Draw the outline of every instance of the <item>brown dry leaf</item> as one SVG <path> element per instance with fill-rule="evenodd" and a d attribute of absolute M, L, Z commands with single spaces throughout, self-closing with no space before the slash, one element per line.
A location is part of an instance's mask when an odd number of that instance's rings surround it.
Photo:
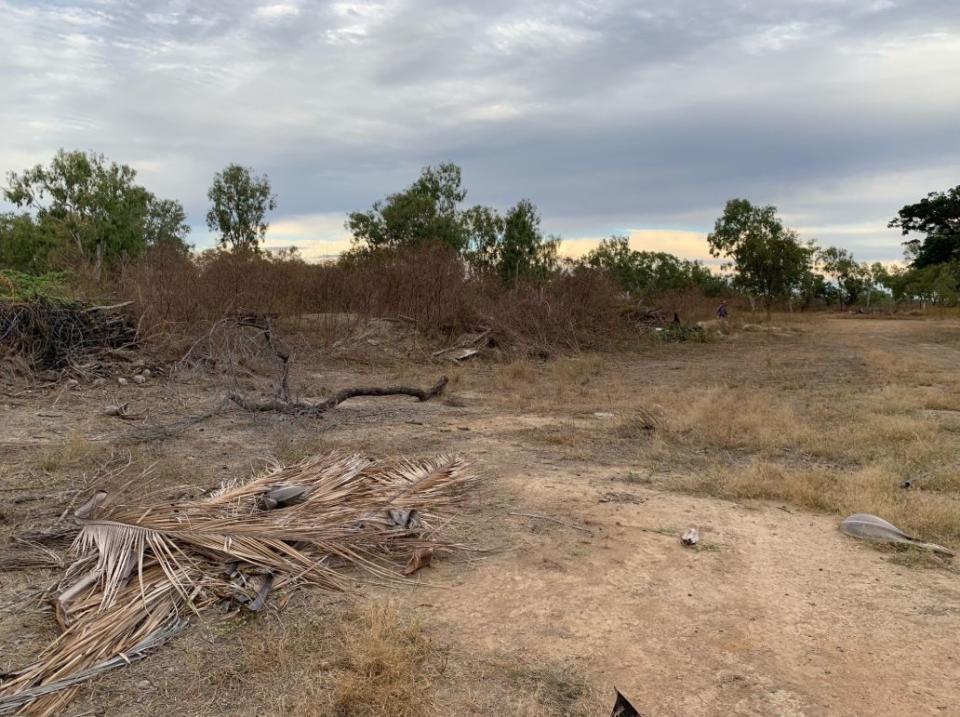
<path fill-rule="evenodd" d="M 411 575 L 423 568 L 431 565 L 434 552 L 432 547 L 418 548 L 413 552 L 403 572 L 404 575 Z"/>

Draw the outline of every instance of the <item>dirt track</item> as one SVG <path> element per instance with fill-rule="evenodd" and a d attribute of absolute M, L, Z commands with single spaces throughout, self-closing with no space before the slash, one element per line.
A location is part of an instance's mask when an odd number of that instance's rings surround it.
<path fill-rule="evenodd" d="M 168 464 L 157 484 L 211 484 L 221 476 L 247 472 L 264 454 L 337 447 L 377 453 L 461 451 L 477 461 L 489 483 L 470 519 L 469 540 L 488 551 L 475 560 L 442 562 L 418 578 L 433 585 L 386 591 L 370 588 L 369 597 L 395 599 L 420 616 L 432 635 L 454 647 L 453 661 L 508 655 L 518 662 L 571 664 L 592 687 L 574 714 L 606 714 L 615 684 L 649 717 L 733 715 L 960 715 L 960 576 L 954 567 L 920 568 L 839 534 L 836 515 L 813 513 L 775 501 L 734 501 L 663 490 L 643 437 L 600 445 L 597 411 L 625 412 L 654 387 L 685 386 L 697 376 L 731 384 L 818 386 L 822 392 L 853 382 L 870 391 L 890 382 L 865 368 L 867 361 L 920 363 L 916 385 L 956 397 L 956 385 L 938 385 L 956 371 L 960 326 L 953 323 L 833 320 L 803 331 L 745 334 L 717 344 L 666 348 L 605 363 L 550 406 L 502 394 L 496 367 L 465 367 L 453 383 L 451 401 L 419 404 L 399 399 L 364 399 L 344 405 L 321 425 L 275 417 L 254 420 L 238 412 L 218 418 L 154 450 Z M 2 452 L 5 490 L 46 494 L 75 485 L 84 468 L 64 460 L 37 473 L 37 456 L 75 435 L 99 435 L 125 426 L 96 413 L 119 390 L 114 386 L 63 393 L 51 389 L 9 398 Z M 47 615 L 10 608 L 54 573 L 31 571 L 0 575 L 0 669 L 13 667 L 51 636 Z M 125 696 L 155 668 L 175 682 L 182 666 L 175 653 L 196 644 L 185 638 L 145 663 L 102 680 L 81 706 L 98 714 L 157 714 L 157 700 L 132 705 Z M 214 381 L 199 380 L 192 386 L 127 387 L 123 397 L 177 415 L 215 399 Z M 179 693 L 174 686 L 156 695 L 172 714 L 255 714 L 224 697 Z M 498 710 L 476 703 L 447 714 L 550 714 L 527 706 Z M 332 385 L 344 385 L 361 377 L 356 371 L 330 370 L 309 366 Z M 680 547 L 677 538 L 683 528 L 696 525 L 704 539 L 698 550 Z M 254 624 L 237 637 L 215 635 L 226 655 L 237 645 L 230 640 L 257 640 Z M 290 607 L 293 625 L 320 603 L 307 600 Z M 425 381 L 438 370 L 434 366 L 405 369 Z M 523 516 L 518 511 L 549 516 L 571 525 Z M 23 525 L 8 509 L 7 532 Z M 365 381 L 393 378 L 393 373 L 363 374 Z M 458 691 L 454 670 L 443 693 Z M 696 470 L 696 463 L 680 463 L 676 470 Z"/>

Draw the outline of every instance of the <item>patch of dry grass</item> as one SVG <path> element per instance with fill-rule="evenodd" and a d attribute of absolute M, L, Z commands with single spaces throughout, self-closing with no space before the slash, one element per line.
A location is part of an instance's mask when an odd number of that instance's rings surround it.
<path fill-rule="evenodd" d="M 417 620 L 400 613 L 396 607 L 388 604 L 374 604 L 348 616 L 340 625 L 333 647 L 340 655 L 329 678 L 333 687 L 329 700 L 330 712 L 317 710 L 314 699 L 301 700 L 294 708 L 293 714 L 307 716 L 330 714 L 339 717 L 378 717 L 389 714 L 398 717 L 412 717 L 429 712 L 433 703 L 434 683 L 443 674 L 446 664 L 446 650 L 427 636 Z"/>
<path fill-rule="evenodd" d="M 584 714 L 582 700 L 590 694 L 589 685 L 580 673 L 570 665 L 562 663 L 549 663 L 530 662 L 517 658 L 510 660 L 496 660 L 491 664 L 496 670 L 501 671 L 511 685 L 518 691 L 545 708 L 547 714 L 558 717 L 573 717 Z"/>
<path fill-rule="evenodd" d="M 615 356 L 602 360 L 574 356 L 545 366 L 528 362 L 505 365 L 497 375 L 498 390 L 507 389 L 514 404 L 555 419 L 549 424 L 516 432 L 522 441 L 579 460 L 623 463 L 651 476 L 651 485 L 742 500 L 773 500 L 829 513 L 873 512 L 927 539 L 960 545 L 960 375 L 952 368 L 941 325 L 922 321 L 885 329 L 889 334 L 861 333 L 863 324 L 820 318 L 803 320 L 803 331 L 786 337 L 757 332 L 704 347 L 692 354 L 681 346 L 664 348 L 651 362 Z M 605 420 L 588 417 L 596 409 L 614 414 Z M 914 345 L 925 347 L 923 355 L 915 355 Z M 648 413 L 656 417 L 651 431 Z"/>
<path fill-rule="evenodd" d="M 85 438 L 80 433 L 73 433 L 67 440 L 60 444 L 40 450 L 37 466 L 40 470 L 51 473 L 64 469 L 73 469 L 92 465 L 98 455 L 104 451 L 103 446 L 98 446 Z"/>

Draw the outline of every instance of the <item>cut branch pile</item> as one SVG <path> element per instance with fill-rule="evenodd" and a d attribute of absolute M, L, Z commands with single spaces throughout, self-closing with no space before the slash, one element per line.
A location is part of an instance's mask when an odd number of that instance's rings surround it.
<path fill-rule="evenodd" d="M 130 346 L 136 343 L 136 330 L 125 315 L 117 310 L 125 305 L 107 306 L 92 306 L 79 302 L 40 299 L 23 302 L 0 301 L 0 345 L 29 362 L 33 368 L 44 370 L 60 370 L 68 368 L 82 368 L 84 363 L 97 354 Z"/>
<path fill-rule="evenodd" d="M 458 502 L 475 476 L 460 457 L 443 457 L 430 461 L 379 462 L 359 456 L 328 455 L 277 468 L 247 483 L 223 487 L 205 500 L 148 506 L 100 506 L 99 515 L 83 519 L 74 547 L 79 556 L 57 591 L 54 603 L 62 632 L 37 661 L 19 672 L 0 676 L 0 715 L 22 713 L 48 716 L 62 713 L 83 680 L 142 656 L 179 630 L 188 616 L 215 605 L 259 611 L 271 592 L 308 583 L 335 590 L 347 588 L 350 567 L 380 579 L 398 579 L 425 556 L 459 547 L 440 535 L 451 516 L 444 514 Z"/>

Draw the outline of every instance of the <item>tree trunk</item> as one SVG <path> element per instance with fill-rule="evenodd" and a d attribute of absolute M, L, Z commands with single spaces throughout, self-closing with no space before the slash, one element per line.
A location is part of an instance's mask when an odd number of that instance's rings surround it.
<path fill-rule="evenodd" d="M 103 247 L 102 240 L 98 240 L 96 246 L 96 255 L 94 267 L 94 276 L 97 281 L 99 281 L 101 277 L 102 264 L 103 260 Z"/>

